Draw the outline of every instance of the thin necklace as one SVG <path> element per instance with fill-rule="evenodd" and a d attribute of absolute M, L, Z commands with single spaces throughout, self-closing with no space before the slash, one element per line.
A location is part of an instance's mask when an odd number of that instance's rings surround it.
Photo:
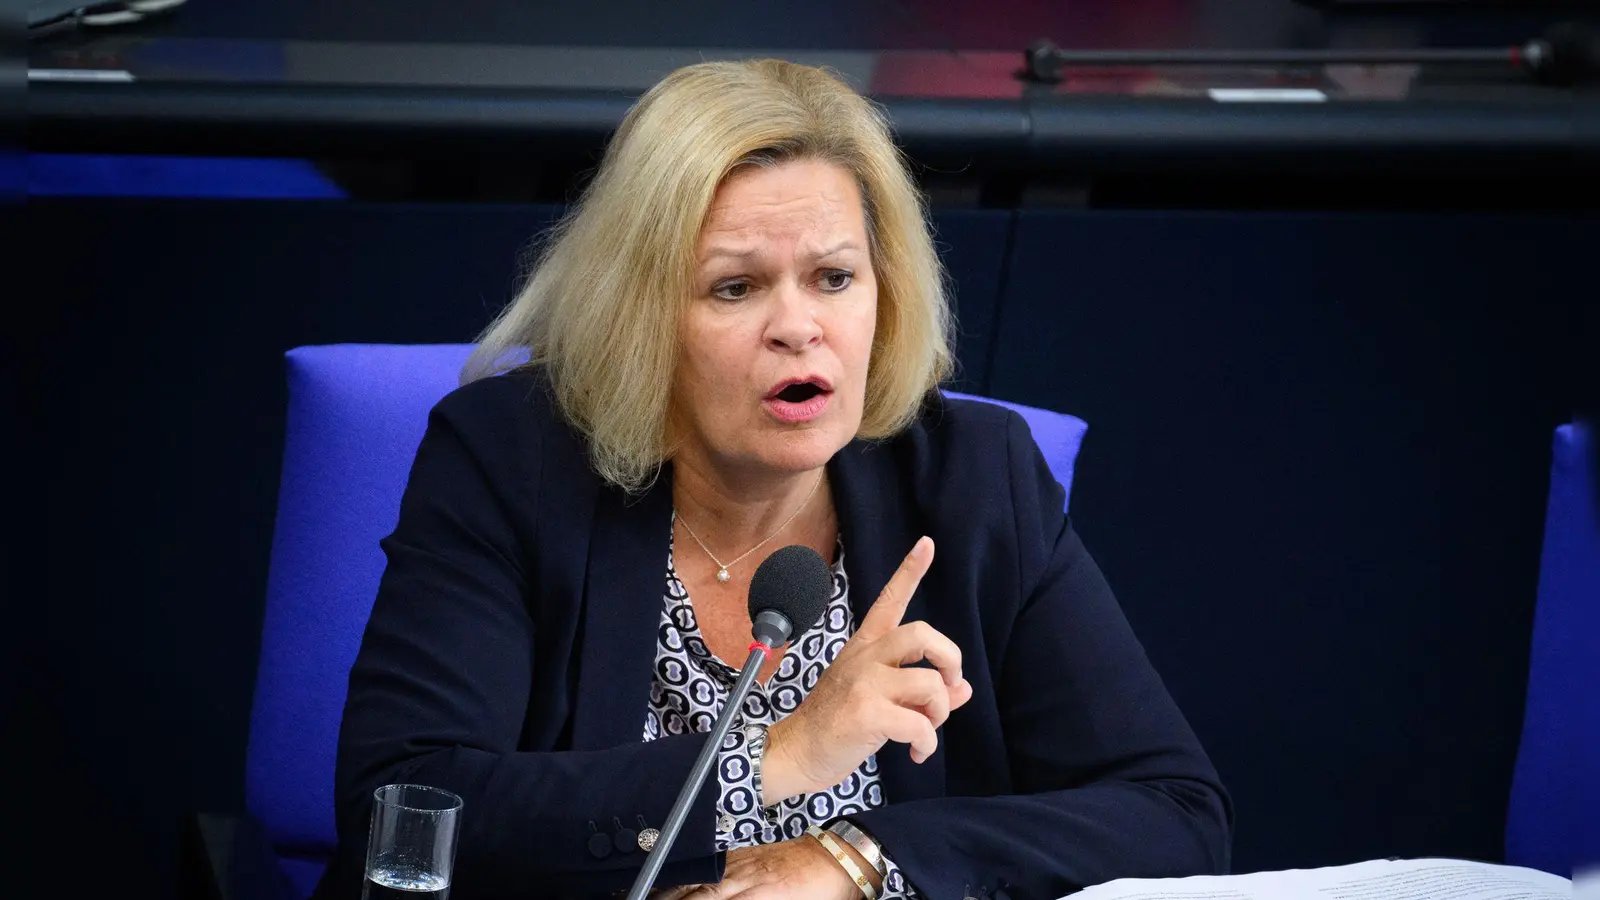
<path fill-rule="evenodd" d="M 719 583 L 727 583 L 730 579 L 729 567 L 735 565 L 778 536 L 807 506 L 823 479 L 824 471 L 819 476 L 800 505 L 779 527 L 760 542 L 739 556 L 727 563 L 720 561 L 697 535 L 687 521 L 680 515 L 675 513 L 676 518 L 684 523 L 685 528 L 699 546 L 719 567 L 715 577 Z"/>

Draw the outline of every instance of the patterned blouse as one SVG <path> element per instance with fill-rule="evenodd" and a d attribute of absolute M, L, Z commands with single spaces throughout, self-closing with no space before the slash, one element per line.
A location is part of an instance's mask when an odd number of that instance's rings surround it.
<path fill-rule="evenodd" d="M 841 541 L 832 571 L 835 589 L 820 621 L 786 649 L 779 669 L 767 684 L 757 681 L 745 699 L 742 718 L 734 723 L 722 745 L 718 768 L 720 784 L 716 846 L 719 851 L 800 838 L 811 824 L 822 826 L 836 818 L 882 806 L 885 802 L 875 756 L 870 756 L 843 782 L 823 791 L 790 798 L 773 807 L 760 807 L 744 727 L 772 725 L 796 709 L 848 640 L 854 629 Z M 711 653 L 702 638 L 686 588 L 677 575 L 669 543 L 664 608 L 659 629 L 655 668 L 643 737 L 647 741 L 666 735 L 710 731 L 740 673 Z M 886 853 L 887 876 L 879 896 L 888 900 L 917 897 Z"/>

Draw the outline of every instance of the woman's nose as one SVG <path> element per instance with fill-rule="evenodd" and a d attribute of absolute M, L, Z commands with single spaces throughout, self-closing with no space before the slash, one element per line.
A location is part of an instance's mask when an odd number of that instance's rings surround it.
<path fill-rule="evenodd" d="M 774 293 L 766 336 L 769 345 L 776 349 L 795 352 L 820 342 L 823 330 L 815 317 L 815 299 L 799 286 L 788 285 Z"/>

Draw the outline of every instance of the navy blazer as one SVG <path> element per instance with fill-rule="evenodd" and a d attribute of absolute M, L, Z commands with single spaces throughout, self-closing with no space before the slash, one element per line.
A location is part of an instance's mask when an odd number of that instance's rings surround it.
<path fill-rule="evenodd" d="M 383 541 L 388 563 L 350 680 L 337 760 L 336 800 L 340 847 L 318 896 L 357 897 L 374 787 L 413 781 L 453 790 L 464 800 L 453 900 L 593 894 L 625 889 L 642 863 L 643 852 L 590 853 L 590 836 L 661 824 L 706 737 L 696 733 L 643 742 L 671 527 L 671 467 L 641 496 L 602 484 L 587 465 L 583 439 L 558 415 L 541 372 L 524 370 L 464 386 L 436 405 L 415 460 L 395 531 Z M 852 441 L 828 464 L 857 622 L 920 534 L 936 540 L 936 559 L 910 604 L 905 621 L 925 620 L 960 646 L 974 697 L 941 728 L 938 752 L 918 766 L 904 744 L 887 744 L 878 754 L 886 806 L 851 818 L 881 842 L 917 889 L 934 900 L 1001 891 L 1014 898 L 1051 898 L 1118 877 L 1222 873 L 1228 865 L 1232 811 L 1217 774 L 1138 643 L 1099 571 L 1063 514 L 1063 495 L 1020 417 L 1001 407 L 932 395 L 914 425 L 887 442 Z M 699 793 L 659 885 L 718 882 L 724 860 L 715 850 L 717 780 L 713 776 Z"/>

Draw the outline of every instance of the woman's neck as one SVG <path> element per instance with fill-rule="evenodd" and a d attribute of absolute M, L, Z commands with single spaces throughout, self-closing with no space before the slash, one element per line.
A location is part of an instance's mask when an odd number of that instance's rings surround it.
<path fill-rule="evenodd" d="M 773 535 L 780 530 L 795 537 L 809 536 L 825 521 L 833 521 L 825 468 L 801 472 L 731 477 L 701 460 L 682 458 L 673 460 L 672 490 L 675 509 L 712 553 L 725 560 L 743 553 L 770 536 L 778 544 L 783 535 Z"/>

